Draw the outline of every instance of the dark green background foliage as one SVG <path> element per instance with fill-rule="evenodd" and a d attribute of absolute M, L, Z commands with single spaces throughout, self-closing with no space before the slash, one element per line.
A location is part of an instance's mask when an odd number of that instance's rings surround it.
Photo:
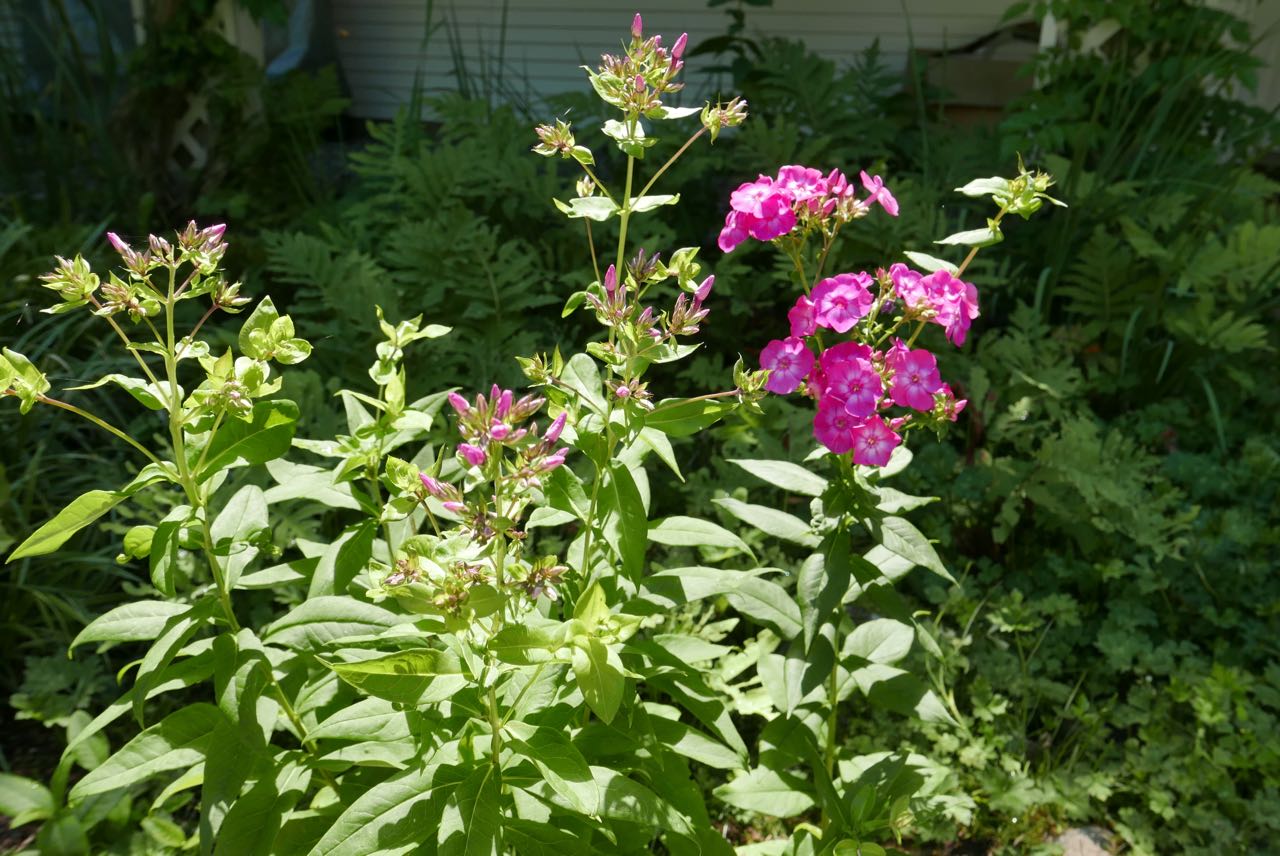
<path fill-rule="evenodd" d="M 1246 27 L 1227 14 L 1172 0 L 1117 3 L 1044 0 L 1019 6 L 1053 14 L 1075 34 L 1110 16 L 1121 26 L 1099 55 L 1042 53 L 1035 72 L 1047 85 L 1015 102 L 998 127 L 950 125 L 928 98 L 904 95 L 874 49 L 841 68 L 791 43 L 739 34 L 714 44 L 726 66 L 725 91 L 744 93 L 754 115 L 729 144 L 694 150 L 672 170 L 685 199 L 673 218 L 636 237 L 656 247 L 700 241 L 717 282 L 700 352 L 665 382 L 673 394 L 723 384 L 738 353 L 750 360 L 781 331 L 791 301 L 767 253 L 744 246 L 725 258 L 713 246 L 731 188 L 787 162 L 883 173 L 902 203 L 903 217 L 861 224 L 834 269 L 857 269 L 898 259 L 910 236 L 950 232 L 970 211 L 949 189 L 973 176 L 1006 173 L 1015 153 L 1055 174 L 1067 211 L 1010 227 L 1002 250 L 972 267 L 984 304 L 969 345 L 943 363 L 971 403 L 947 442 L 920 448 L 903 489 L 941 497 L 917 518 L 962 584 L 915 578 L 914 605 L 927 611 L 943 656 L 916 655 L 965 716 L 960 728 L 872 716 L 845 722 L 849 742 L 879 748 L 886 740 L 945 761 L 958 774 L 950 784 L 976 801 L 970 825 L 926 817 L 924 839 L 974 838 L 1004 852 L 1025 852 L 1059 826 L 1090 821 L 1109 826 L 1141 852 L 1248 853 L 1267 851 L 1280 833 L 1280 490 L 1280 393 L 1275 385 L 1280 303 L 1280 226 L 1274 170 L 1275 117 L 1228 97 L 1257 76 Z M 579 222 L 566 223 L 549 204 L 571 178 L 568 165 L 530 157 L 532 116 L 451 94 L 430 102 L 439 127 L 423 125 L 414 106 L 391 123 L 371 124 L 341 171 L 317 170 L 314 154 L 342 104 L 332 74 L 266 82 L 215 39 L 182 40 L 191 22 L 169 21 L 175 35 L 157 50 L 90 69 L 62 65 L 50 100 L 37 104 L 11 87 L 0 115 L 4 342 L 48 367 L 57 388 L 111 369 L 88 319 L 38 315 L 35 278 L 54 252 L 101 254 L 103 223 L 142 233 L 190 216 L 231 220 L 248 292 L 272 293 L 316 347 L 312 362 L 290 376 L 290 394 L 318 421 L 336 387 L 361 376 L 377 334 L 372 304 L 394 319 L 421 312 L 456 331 L 425 355 L 409 355 L 412 376 L 434 388 L 518 380 L 514 355 L 581 338 L 577 322 L 559 317 L 565 296 L 591 278 Z M 80 625 L 147 581 L 116 565 L 109 537 L 88 534 L 55 567 L 16 562 L 1 580 L 0 642 L 12 653 L 1 676 L 19 715 L 57 724 L 111 691 L 105 676 L 55 660 Z M 0 472 L 0 548 L 7 548 L 86 487 L 108 481 L 94 436 L 39 411 L 23 419 L 7 407 L 0 416 L 7 449 Z M 685 486 L 655 484 L 656 513 L 677 513 L 759 484 L 715 457 L 799 458 L 810 431 L 805 412 L 775 398 L 753 423 L 743 419 L 684 442 Z M 216 87 L 222 140 L 206 170 L 161 176 L 147 167 L 165 135 L 144 136 L 129 110 L 204 86 Z M 593 106 L 567 95 L 551 107 L 574 107 L 575 132 L 589 136 Z M 222 67 L 225 79 L 172 77 L 165 68 Z M 90 144 L 102 155 L 92 161 L 67 155 Z"/>

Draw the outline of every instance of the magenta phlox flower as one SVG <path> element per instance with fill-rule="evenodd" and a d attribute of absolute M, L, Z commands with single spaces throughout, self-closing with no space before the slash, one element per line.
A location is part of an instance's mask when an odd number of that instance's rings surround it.
<path fill-rule="evenodd" d="M 804 337 L 812 335 L 816 332 L 816 325 L 814 305 L 810 299 L 802 295 L 788 312 L 788 318 L 792 337 Z"/>
<path fill-rule="evenodd" d="M 761 354 L 761 367 L 770 370 L 770 374 L 765 384 L 765 389 L 778 394 L 788 394 L 794 391 L 809 374 L 816 360 L 801 338 L 789 337 L 782 340 L 773 340 L 766 345 Z"/>
<path fill-rule="evenodd" d="M 924 276 L 902 263 L 895 263 L 889 267 L 889 274 L 893 287 L 894 292 L 907 308 L 915 311 L 932 308 L 931 291 L 924 283 Z"/>
<path fill-rule="evenodd" d="M 730 196 L 730 205 L 733 210 L 759 218 L 763 218 L 778 207 L 788 207 L 791 201 L 784 188 L 774 185 L 772 179 L 766 176 L 760 176 L 756 181 L 740 185 Z"/>
<path fill-rule="evenodd" d="M 937 316 L 931 320 L 945 328 L 947 337 L 952 343 L 958 346 L 963 344 L 972 321 L 979 316 L 977 288 L 971 284 L 961 281 L 945 270 L 939 270 L 925 277 L 922 284 L 928 289 L 931 302 Z"/>
<path fill-rule="evenodd" d="M 883 393 L 883 381 L 869 360 L 861 359 L 835 361 L 823 369 L 822 401 L 832 400 L 843 402 L 846 412 L 858 419 L 865 418 L 875 413 Z"/>
<path fill-rule="evenodd" d="M 828 190 L 827 183 L 822 173 L 814 168 L 797 165 L 788 165 L 780 169 L 774 186 L 783 189 L 797 203 L 808 203 L 815 202 L 825 196 Z"/>
<path fill-rule="evenodd" d="M 458 446 L 457 450 L 459 455 L 463 457 L 469 465 L 478 467 L 484 465 L 487 460 L 487 454 L 485 450 L 477 446 L 467 443 L 463 443 Z"/>
<path fill-rule="evenodd" d="M 854 430 L 860 421 L 846 411 L 843 402 L 833 398 L 825 398 L 819 402 L 813 425 L 814 436 L 819 442 L 833 453 L 842 454 L 854 448 Z"/>
<path fill-rule="evenodd" d="M 860 178 L 863 186 L 869 193 L 868 202 L 878 202 L 886 212 L 892 216 L 897 217 L 899 213 L 899 207 L 896 199 L 884 185 L 880 176 L 871 176 L 865 171 L 860 171 Z"/>
<path fill-rule="evenodd" d="M 880 416 L 873 416 L 861 422 L 852 429 L 851 443 L 853 451 L 853 459 L 856 464 L 881 467 L 887 464 L 893 451 L 901 442 L 901 437 L 890 428 Z"/>
<path fill-rule="evenodd" d="M 789 203 L 780 193 L 765 201 L 761 209 L 763 213 L 758 216 L 752 216 L 747 228 L 751 237 L 760 241 L 769 241 L 788 233 L 796 226 L 797 218 Z"/>
<path fill-rule="evenodd" d="M 859 359 L 874 362 L 876 354 L 869 345 L 851 341 L 845 341 L 836 344 L 824 351 L 819 358 L 820 369 L 825 372 L 833 365 L 838 362 L 855 360 Z"/>
<path fill-rule="evenodd" d="M 895 347 L 889 351 L 885 362 L 894 372 L 891 382 L 891 395 L 895 404 L 926 412 L 933 410 L 935 403 L 934 395 L 942 386 L 935 356 L 925 349 L 899 349 Z"/>
<path fill-rule="evenodd" d="M 815 306 L 815 320 L 819 326 L 843 333 L 852 328 L 856 322 L 868 313 L 874 300 L 869 288 L 873 279 L 866 273 L 845 273 L 824 279 L 817 284 L 812 293 L 811 298 Z"/>
<path fill-rule="evenodd" d="M 720 233 L 717 242 L 720 249 L 726 253 L 730 252 L 749 237 L 749 227 L 754 218 L 739 211 L 732 211 L 727 215 L 725 224 Z"/>

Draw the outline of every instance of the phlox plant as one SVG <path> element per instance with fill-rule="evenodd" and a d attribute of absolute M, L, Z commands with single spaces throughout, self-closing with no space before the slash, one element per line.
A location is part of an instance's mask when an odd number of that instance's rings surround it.
<path fill-rule="evenodd" d="M 731 388 L 689 398 L 663 397 L 647 376 L 651 366 L 687 358 L 714 305 L 714 282 L 690 247 L 664 254 L 628 244 L 630 219 L 678 203 L 678 195 L 649 193 L 675 160 L 704 134 L 712 141 L 747 118 L 741 99 L 684 109 L 663 103 L 678 88 L 686 36 L 667 47 L 636 17 L 622 51 L 588 72 L 594 91 L 618 113 L 602 130 L 626 158 L 620 189 L 599 179 L 594 155 L 563 121 L 537 128 L 537 153 L 570 161 L 584 173 L 562 213 L 583 221 L 596 279 L 568 297 L 565 312 L 590 312 L 603 330 L 580 354 L 542 353 L 519 359 L 532 387 L 408 395 L 404 350 L 449 332 L 418 317 L 393 323 L 376 311 L 382 336 L 365 390 L 340 391 L 349 431 L 330 440 L 296 437 L 298 412 L 271 366 L 301 362 L 311 348 L 266 298 L 245 317 L 234 348 L 220 352 L 198 336 L 213 313 L 242 311 L 249 301 L 220 275 L 224 228 L 190 226 L 171 243 L 154 235 L 141 250 L 110 234 L 124 268 L 102 277 L 77 257 L 44 278 L 62 300 L 49 310 L 99 314 L 136 359 L 141 377 L 105 376 L 162 418 L 158 442 L 133 436 L 78 406 L 49 396 L 50 381 L 23 356 L 4 350 L 0 387 L 22 407 L 57 406 L 91 420 L 146 460 L 123 487 L 88 492 L 18 546 L 9 562 L 51 554 L 77 531 L 146 489 L 169 504 L 163 519 L 126 531 L 120 561 L 147 565 L 154 592 L 92 621 L 71 645 L 136 646 L 140 655 L 120 673 L 124 695 L 88 724 L 78 723 L 49 786 L 11 775 L 0 780 L 0 806 L 19 823 L 41 820 L 40 853 L 89 853 L 89 834 L 107 817 L 140 813 L 147 847 L 231 854 L 735 853 L 715 819 L 730 810 L 784 818 L 786 834 L 738 853 L 879 854 L 920 809 L 946 802 L 939 768 L 915 753 L 850 754 L 840 731 L 855 693 L 908 715 L 950 721 L 953 707 L 898 664 L 917 640 L 935 650 L 891 586 L 916 565 L 950 578 L 929 542 L 902 514 L 925 502 L 883 484 L 910 462 L 900 436 L 953 419 L 962 409 L 915 338 L 932 322 L 960 343 L 977 306 L 963 268 L 914 255 L 931 273 L 821 274 L 840 228 L 895 200 L 879 180 L 864 175 L 865 198 L 839 173 L 791 167 L 736 191 L 721 244 L 769 240 L 794 260 L 801 291 L 787 337 L 765 347 L 761 371 L 736 366 Z M 703 516 L 651 517 L 650 458 L 681 476 L 678 440 L 798 387 L 818 400 L 817 447 L 806 464 L 768 460 L 734 462 L 775 489 L 810 500 L 808 521 L 775 507 L 722 498 L 720 511 L 799 550 L 792 567 L 762 567 L 741 535 Z M 997 238 L 1001 216 L 1034 210 L 1049 180 L 1027 174 L 975 183 L 965 191 L 993 195 L 1001 210 L 986 229 L 947 240 L 976 246 Z M 699 127 L 640 184 L 659 127 L 698 116 Z M 302 508 L 326 524 L 303 536 L 278 524 Z M 734 634 L 689 631 L 686 615 L 717 616 Z M 204 297 L 208 310 L 180 337 L 181 303 Z M 668 566 L 664 547 L 695 549 L 704 564 Z M 617 223 L 616 247 L 599 247 L 591 223 Z M 133 734 L 112 753 L 107 733 Z"/>

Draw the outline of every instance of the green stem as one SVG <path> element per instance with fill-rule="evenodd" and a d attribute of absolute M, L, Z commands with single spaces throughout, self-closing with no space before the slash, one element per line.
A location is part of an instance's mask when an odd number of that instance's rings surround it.
<path fill-rule="evenodd" d="M 76 414 L 86 419 L 120 439 L 128 443 L 154 463 L 162 467 L 165 463 L 127 433 L 96 416 L 80 408 L 62 401 L 42 395 L 37 399 L 42 403 L 48 404 Z"/>
<path fill-rule="evenodd" d="M 631 194 L 633 181 L 635 157 L 628 156 L 624 195 L 624 201 L 620 208 L 620 231 L 617 249 L 615 266 L 620 286 L 621 286 L 625 279 L 623 264 L 630 211 Z"/>
<path fill-rule="evenodd" d="M 592 231 L 589 219 L 584 218 L 588 243 L 590 251 L 594 274 L 597 282 L 602 282 L 602 279 L 598 262 L 596 250 L 594 244 Z"/>
<path fill-rule="evenodd" d="M 110 315 L 102 316 L 112 328 L 124 344 L 127 350 L 134 357 L 142 371 L 153 384 L 159 389 L 159 384 L 157 379 L 145 362 L 138 351 L 133 346 L 130 338 Z M 97 309 L 102 309 L 101 304 L 91 295 L 89 299 Z"/>
<path fill-rule="evenodd" d="M 639 196 L 643 197 L 665 171 L 676 162 L 689 147 L 695 141 L 708 130 L 703 126 L 688 139 L 663 165 L 650 179 L 639 193 Z"/>
<path fill-rule="evenodd" d="M 579 162 L 582 167 L 594 184 L 605 196 L 608 199 L 616 205 L 617 204 L 608 190 L 606 186 L 602 183 L 591 169 L 589 165 Z"/>

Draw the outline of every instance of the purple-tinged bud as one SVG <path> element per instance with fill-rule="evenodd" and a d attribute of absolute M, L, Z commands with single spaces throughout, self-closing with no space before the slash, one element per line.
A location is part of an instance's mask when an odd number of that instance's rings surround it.
<path fill-rule="evenodd" d="M 109 242 L 116 251 L 121 255 L 127 258 L 133 254 L 133 249 L 114 232 L 107 232 L 106 236 Z"/>
<path fill-rule="evenodd" d="M 653 319 L 653 311 L 652 307 L 645 307 L 644 309 L 638 317 L 636 323 L 641 326 L 651 323 Z M 684 295 L 680 295 L 679 301 Z"/>
<path fill-rule="evenodd" d="M 494 419 L 491 423 L 489 434 L 495 440 L 501 441 L 507 438 L 511 433 L 511 426 L 499 420 Z"/>
<path fill-rule="evenodd" d="M 484 465 L 487 460 L 487 454 L 484 449 L 478 447 L 473 445 L 464 443 L 459 445 L 457 451 L 471 466 L 479 467 Z"/>
<path fill-rule="evenodd" d="M 490 402 L 496 402 L 501 394 L 502 390 L 496 383 L 491 385 L 491 389 L 489 395 Z"/>
<path fill-rule="evenodd" d="M 682 33 L 671 48 L 671 56 L 673 60 L 680 60 L 687 45 L 688 37 L 688 33 Z"/>
<path fill-rule="evenodd" d="M 566 412 L 561 412 L 548 427 L 544 438 L 547 443 L 553 444 L 558 441 L 565 426 L 566 422 Z"/>
<path fill-rule="evenodd" d="M 172 247 L 166 239 L 155 235 L 149 235 L 149 246 L 152 253 L 157 256 L 166 257 L 170 255 L 172 251 Z"/>
<path fill-rule="evenodd" d="M 631 34 L 634 39 L 641 39 L 643 34 L 643 22 L 641 14 L 638 11 L 634 16 L 631 26 Z"/>
<path fill-rule="evenodd" d="M 697 304 L 701 304 L 710 295 L 715 279 L 714 275 L 709 275 L 698 287 L 694 294 L 694 299 Z"/>
<path fill-rule="evenodd" d="M 615 265 L 611 264 L 606 272 L 603 285 L 607 293 L 612 297 L 617 288 L 617 277 Z"/>
<path fill-rule="evenodd" d="M 637 74 L 634 79 L 634 87 L 637 92 L 643 92 L 645 89 L 645 82 L 643 76 L 639 74 Z"/>
<path fill-rule="evenodd" d="M 447 398 L 448 401 L 458 413 L 460 415 L 465 415 L 471 410 L 470 405 L 465 398 L 456 392 L 449 392 Z"/>
<path fill-rule="evenodd" d="M 226 223 L 210 226 L 201 231 L 201 235 L 205 242 L 209 244 L 219 244 L 226 230 Z"/>
<path fill-rule="evenodd" d="M 446 495 L 447 491 L 442 483 L 425 473 L 420 473 L 420 480 L 428 493 L 435 497 L 440 498 Z"/>
<path fill-rule="evenodd" d="M 630 397 L 631 393 L 631 389 L 627 386 L 621 385 L 615 389 L 615 395 L 619 398 L 624 399 Z"/>
<path fill-rule="evenodd" d="M 455 513 L 460 513 L 464 511 L 466 507 L 464 503 L 459 501 L 446 501 L 441 504 L 448 511 Z"/>
<path fill-rule="evenodd" d="M 498 394 L 497 403 L 495 413 L 500 418 L 505 418 L 511 409 L 513 400 L 513 392 L 510 390 L 501 390 Z M 495 385 L 494 390 L 499 390 Z"/>
<path fill-rule="evenodd" d="M 562 448 L 543 459 L 538 465 L 538 470 L 542 472 L 550 472 L 563 464 L 568 450 Z"/>
<path fill-rule="evenodd" d="M 661 34 L 656 34 L 652 39 L 652 43 L 655 49 L 661 50 L 662 38 Z"/>

